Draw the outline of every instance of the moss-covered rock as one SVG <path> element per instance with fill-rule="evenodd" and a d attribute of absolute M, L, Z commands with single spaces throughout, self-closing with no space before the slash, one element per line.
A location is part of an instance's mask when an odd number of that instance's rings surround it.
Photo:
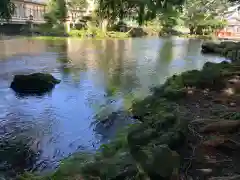
<path fill-rule="evenodd" d="M 135 162 L 129 151 L 126 137 L 127 129 L 118 133 L 118 134 L 114 140 L 107 144 L 102 145 L 98 151 L 94 154 L 86 153 L 78 153 L 62 161 L 61 165 L 58 169 L 54 174 L 50 176 L 53 180 L 64 180 L 66 179 L 71 180 L 75 180 L 75 177 L 80 177 L 87 180 L 99 179 L 114 180 L 134 179 L 137 174 L 137 167 Z"/>
<path fill-rule="evenodd" d="M 160 145 L 156 146 L 146 147 L 142 149 L 141 148 L 139 159 L 137 159 L 138 162 L 141 166 L 148 174 L 149 176 L 152 180 L 157 179 L 155 180 L 166 179 L 170 179 L 175 169 L 178 169 L 180 166 L 180 157 L 177 153 L 173 151 L 166 145 Z"/>
<path fill-rule="evenodd" d="M 166 144 L 172 149 L 176 150 L 181 143 L 183 143 L 185 139 L 185 134 L 187 131 L 187 121 L 185 121 L 170 117 L 171 118 L 161 119 L 153 119 L 151 123 L 143 123 L 131 129 L 129 133 L 128 134 L 128 144 L 131 151 L 133 155 L 134 156 L 140 148 L 146 146 L 149 144 L 157 145 Z"/>
<path fill-rule="evenodd" d="M 228 62 L 223 62 L 218 64 L 216 63 L 207 62 L 203 67 L 203 69 L 199 71 L 200 70 L 193 70 L 185 72 L 180 75 L 177 75 L 173 76 L 167 80 L 165 84 L 162 86 L 163 92 L 162 92 L 165 97 L 169 99 L 174 98 L 183 98 L 185 94 L 185 88 L 188 87 L 193 87 L 202 89 L 209 88 L 207 89 L 221 90 L 225 85 L 223 75 L 223 73 L 221 72 L 228 71 L 231 66 Z M 166 95 L 166 91 L 168 92 Z M 178 94 L 178 96 L 175 95 Z"/>
<path fill-rule="evenodd" d="M 31 169 L 36 162 L 38 158 L 39 153 L 30 146 L 29 141 L 26 137 L 22 139 L 18 139 L 13 137 L 9 138 L 4 137 L 6 138 L 0 138 L 0 174 L 5 176 L 9 178 L 10 177 L 14 177 L 19 173 L 21 173 L 27 170 Z"/>
<path fill-rule="evenodd" d="M 129 152 L 120 151 L 110 158 L 105 158 L 96 160 L 86 164 L 85 165 L 82 169 L 82 173 L 85 178 L 88 179 L 92 176 L 93 177 L 98 177 L 101 179 L 111 180 L 115 179 L 123 179 L 121 180 L 128 179 L 132 179 L 136 176 L 138 171 L 137 168 L 136 164 L 134 160 Z"/>
<path fill-rule="evenodd" d="M 128 135 L 128 145 L 130 149 L 131 154 L 137 162 L 141 165 L 143 169 L 150 177 L 155 176 L 152 179 L 169 177 L 172 173 L 174 168 L 176 168 L 180 160 L 171 153 L 172 152 L 169 147 L 173 150 L 177 150 L 184 143 L 187 132 L 187 121 L 179 120 L 173 115 L 169 113 L 164 114 L 161 119 L 153 119 L 146 121 L 131 129 Z M 162 159 L 165 157 L 166 161 Z M 162 163 L 167 162 L 169 163 Z M 154 118 L 154 116 L 151 117 Z"/>
<path fill-rule="evenodd" d="M 202 53 L 206 53 L 217 54 L 221 56 L 223 56 L 227 58 L 232 60 L 234 62 L 239 62 L 240 60 L 240 50 L 239 52 L 240 47 L 240 43 L 238 42 L 226 41 L 222 41 L 224 42 L 217 43 L 211 42 L 207 42 L 202 44 Z"/>
<path fill-rule="evenodd" d="M 203 53 L 207 53 L 208 55 L 208 53 L 213 54 L 217 53 L 221 47 L 220 43 L 206 42 L 207 43 L 203 43 L 202 46 L 202 51 Z"/>
<path fill-rule="evenodd" d="M 34 74 L 24 75 L 16 75 L 13 80 L 10 86 L 15 92 L 23 94 L 42 94 L 47 92 L 51 90 L 56 84 L 60 83 L 60 80 L 55 79 L 51 74 L 37 73 L 32 73 Z"/>

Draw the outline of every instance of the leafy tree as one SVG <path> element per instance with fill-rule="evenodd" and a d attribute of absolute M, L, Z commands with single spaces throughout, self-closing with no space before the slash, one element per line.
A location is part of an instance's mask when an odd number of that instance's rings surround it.
<path fill-rule="evenodd" d="M 0 0 L 0 19 L 9 20 L 14 12 L 15 7 L 13 3 L 12 4 L 11 0 Z"/>
<path fill-rule="evenodd" d="M 75 28 L 75 24 L 77 20 L 81 17 L 82 17 L 84 11 L 87 7 L 88 6 L 88 2 L 85 0 L 72 0 L 67 3 L 67 7 L 69 11 L 71 14 L 73 26 L 73 28 Z"/>
<path fill-rule="evenodd" d="M 130 16 L 130 10 L 127 14 L 128 9 L 129 11 L 130 9 L 126 0 L 99 0 L 98 3 L 98 7 L 96 11 L 97 14 L 99 18 L 99 23 L 103 30 L 106 31 L 106 29 L 109 24 L 113 24 L 114 21 L 118 19 L 118 18 L 122 20 L 128 13 Z"/>
<path fill-rule="evenodd" d="M 145 21 L 153 19 L 157 17 L 161 16 L 163 21 L 164 18 L 164 22 L 167 22 L 167 16 L 163 16 L 161 15 L 165 14 L 170 11 L 173 12 L 180 8 L 184 1 L 185 0 L 172 0 L 168 1 L 164 0 L 99 0 L 98 3 L 98 7 L 97 11 L 100 18 L 101 16 L 103 26 L 107 27 L 106 26 L 117 21 L 120 21 L 127 17 L 130 17 L 136 20 L 137 20 L 138 24 L 142 25 Z"/>
<path fill-rule="evenodd" d="M 48 6 L 48 13 L 45 14 L 45 20 L 46 20 L 48 24 L 56 25 L 57 24 L 63 24 L 66 18 L 67 14 L 66 4 L 65 0 L 50 0 Z"/>
<path fill-rule="evenodd" d="M 185 4 L 183 7 L 182 19 L 184 20 L 185 24 L 189 29 L 191 34 L 203 34 L 204 32 L 205 31 L 210 32 L 218 28 L 222 28 L 226 23 L 224 19 L 224 15 L 227 11 L 229 6 L 231 5 L 228 0 L 210 0 L 212 1 L 206 0 L 186 0 Z"/>

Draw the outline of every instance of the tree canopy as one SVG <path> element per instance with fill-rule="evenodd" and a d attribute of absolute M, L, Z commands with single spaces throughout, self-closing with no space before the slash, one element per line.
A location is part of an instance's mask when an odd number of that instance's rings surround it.
<path fill-rule="evenodd" d="M 224 22 L 223 16 L 226 12 L 231 4 L 231 1 L 237 1 L 235 0 L 172 0 L 111 0 L 98 0 L 98 7 L 97 11 L 98 15 L 102 20 L 107 19 L 109 23 L 113 22 L 120 21 L 127 17 L 137 20 L 138 24 L 141 25 L 146 21 L 154 19 L 158 19 L 159 23 L 164 27 L 172 26 L 176 25 L 178 20 L 181 19 L 184 23 L 185 26 L 189 27 L 192 33 L 197 33 L 202 34 L 204 29 L 210 31 L 215 28 L 220 28 L 225 25 L 225 20 Z"/>
<path fill-rule="evenodd" d="M 223 27 L 225 23 L 224 16 L 228 10 L 228 7 L 232 4 L 227 0 L 186 0 L 185 5 L 184 3 L 183 9 L 182 18 L 185 24 L 185 26 L 189 27 L 191 34 L 203 34 L 203 30 L 211 31 L 211 29 L 221 28 L 222 25 Z"/>
<path fill-rule="evenodd" d="M 9 20 L 14 12 L 15 7 L 13 3 L 12 4 L 11 0 L 0 0 L 0 19 Z"/>
<path fill-rule="evenodd" d="M 46 20 L 48 24 L 60 24 L 64 22 L 67 15 L 66 3 L 65 0 L 50 0 L 48 4 L 48 11 L 45 15 L 45 20 Z"/>
<path fill-rule="evenodd" d="M 164 0 L 99 0 L 98 3 L 99 5 L 97 10 L 99 15 L 102 19 L 107 19 L 111 21 L 114 21 L 118 19 L 121 20 L 126 17 L 132 17 L 132 18 L 137 20 L 137 22 L 141 25 L 145 21 L 150 20 L 155 18 L 160 14 L 164 14 L 170 10 L 175 9 L 175 10 L 181 8 L 181 6 L 184 2 L 184 0 L 172 0 L 168 1 Z"/>
<path fill-rule="evenodd" d="M 82 17 L 84 10 L 86 10 L 86 9 L 88 5 L 88 4 L 87 0 L 72 0 L 68 2 L 67 3 L 67 9 L 68 9 L 70 14 L 71 14 L 72 19 L 73 27 L 75 27 L 75 23 Z"/>

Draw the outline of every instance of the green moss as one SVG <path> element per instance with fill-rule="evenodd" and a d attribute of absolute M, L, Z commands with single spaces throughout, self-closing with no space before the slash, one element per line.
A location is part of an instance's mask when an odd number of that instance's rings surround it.
<path fill-rule="evenodd" d="M 25 169 L 26 170 L 32 167 L 35 162 L 37 161 L 39 153 L 31 147 L 29 143 L 30 139 L 27 137 L 18 138 L 12 137 L 6 138 L 8 137 L 4 137 L 4 139 L 0 138 L 0 148 L 1 146 L 0 153 L 0 164 L 1 166 L 0 171 L 0 175 L 2 175 L 8 177 L 14 177 L 19 173 L 23 173 Z"/>
<path fill-rule="evenodd" d="M 77 37 L 82 38 L 86 37 L 87 33 L 85 30 L 72 30 L 69 32 L 69 36 L 73 37 Z"/>
<path fill-rule="evenodd" d="M 110 158 L 106 158 L 99 160 L 91 162 L 85 165 L 82 170 L 83 176 L 87 179 L 92 176 L 94 177 L 98 177 L 101 179 L 112 179 L 119 178 L 120 175 L 124 178 L 122 179 L 130 178 L 136 176 L 137 172 L 137 168 L 135 163 L 130 153 L 129 152 L 119 151 L 119 152 L 115 154 Z"/>
<path fill-rule="evenodd" d="M 93 160 L 93 154 L 87 153 L 77 153 L 68 158 L 65 159 L 61 162 L 60 166 L 55 173 L 48 178 L 51 178 L 53 180 L 73 180 L 78 176 L 82 176 L 82 168 L 87 164 L 92 162 Z"/>
<path fill-rule="evenodd" d="M 189 87 L 193 87 L 201 89 L 205 89 L 206 88 L 216 90 L 220 90 L 225 87 L 224 77 L 224 73 L 230 71 L 232 67 L 232 65 L 227 62 L 223 62 L 218 64 L 216 63 L 207 62 L 203 67 L 203 69 L 199 71 L 200 70 L 193 70 L 185 72 L 180 75 L 175 75 L 171 77 L 166 81 L 164 85 L 159 88 L 152 89 L 155 94 L 161 95 L 167 98 L 168 99 L 177 100 L 175 99 L 183 98 L 185 94 L 185 88 Z"/>
<path fill-rule="evenodd" d="M 152 179 L 161 179 L 165 178 L 170 179 L 171 176 L 174 170 L 174 169 L 178 169 L 180 166 L 180 158 L 178 154 L 173 152 L 167 145 L 163 144 L 164 145 L 152 146 L 148 146 L 141 149 L 139 158 L 137 160 L 143 169 L 148 173 L 150 177 L 155 177 Z"/>

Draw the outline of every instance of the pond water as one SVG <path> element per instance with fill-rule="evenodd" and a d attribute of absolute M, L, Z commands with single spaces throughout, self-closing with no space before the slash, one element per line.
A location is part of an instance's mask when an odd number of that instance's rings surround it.
<path fill-rule="evenodd" d="M 0 137 L 9 136 L 17 137 L 23 135 L 34 140 L 34 145 L 40 152 L 39 159 L 34 164 L 43 169 L 48 169 L 55 168 L 59 160 L 77 151 L 95 151 L 102 143 L 106 142 L 113 137 L 118 128 L 130 123 L 131 119 L 123 115 L 115 115 L 115 123 L 110 127 L 105 128 L 103 127 L 97 128 L 91 124 L 99 118 L 105 118 L 113 112 L 129 107 L 133 99 L 146 97 L 150 92 L 149 88 L 162 84 L 168 76 L 188 70 L 200 69 L 206 61 L 219 62 L 224 58 L 213 56 L 204 56 L 200 53 L 201 49 L 201 41 L 192 39 L 170 38 L 163 39 L 155 38 L 135 38 L 137 39 L 115 40 L 85 40 L 67 39 L 59 41 L 53 41 L 18 39 L 12 40 L 0 41 Z M 19 74 L 27 74 L 35 72 L 49 72 L 57 78 L 61 79 L 61 83 L 54 88 L 53 91 L 43 96 L 18 97 L 9 87 L 14 75 Z"/>

